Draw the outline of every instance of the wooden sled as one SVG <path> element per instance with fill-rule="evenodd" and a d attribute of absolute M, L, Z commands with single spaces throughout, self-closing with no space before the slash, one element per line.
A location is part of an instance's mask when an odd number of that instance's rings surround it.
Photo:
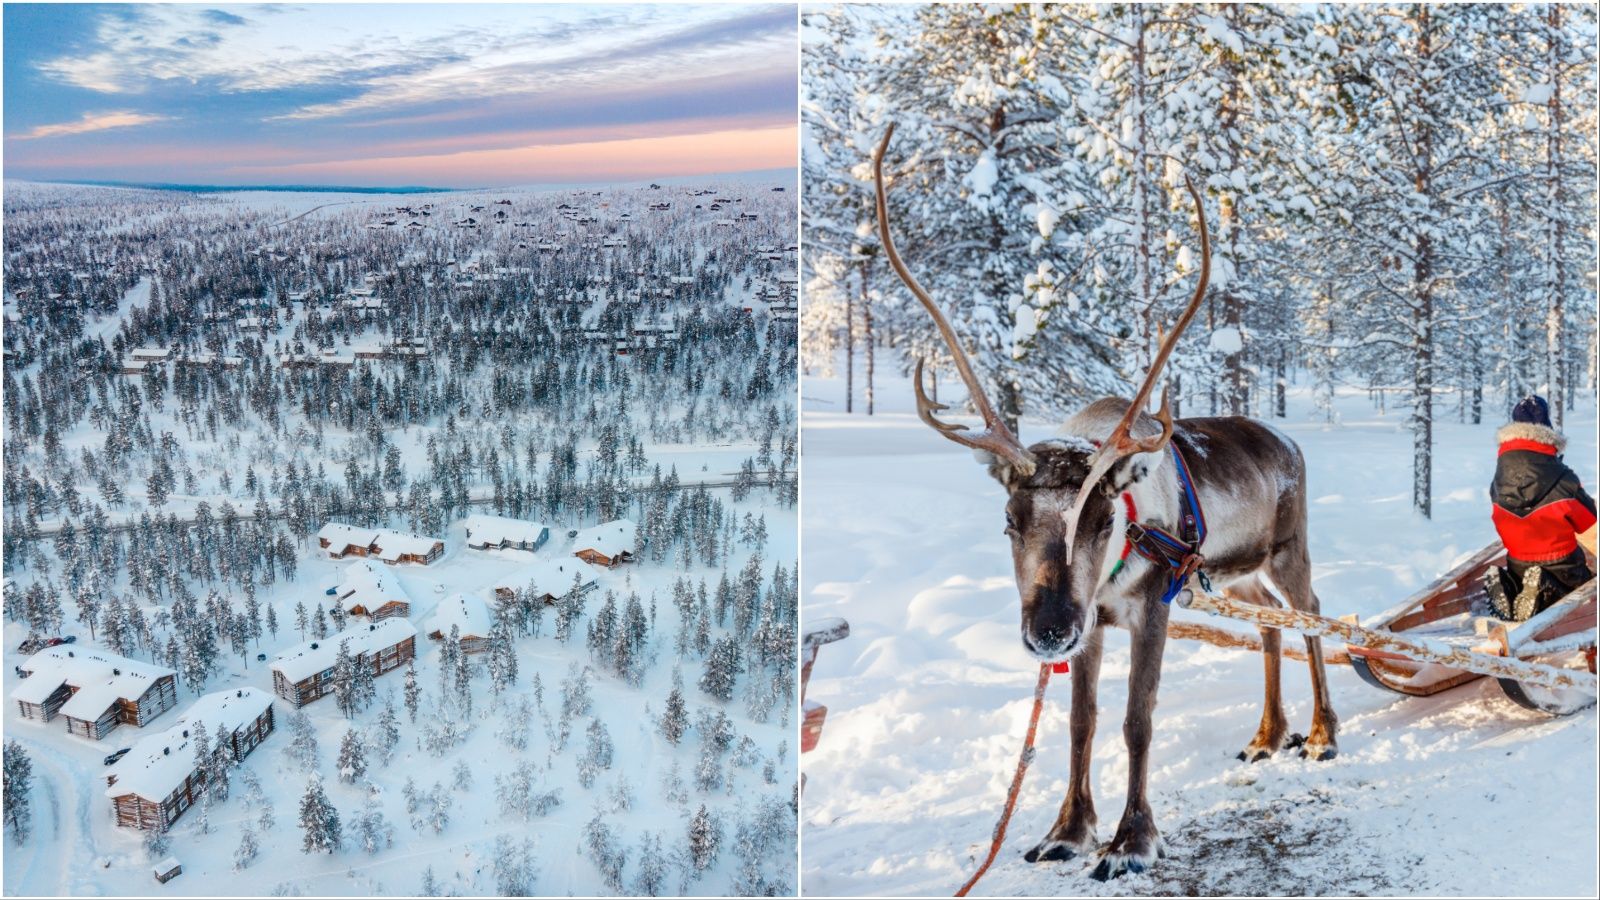
<path fill-rule="evenodd" d="M 811 701 L 806 698 L 810 675 L 820 647 L 846 638 L 850 634 L 848 622 L 841 618 L 827 618 L 807 625 L 802 638 L 802 671 L 801 696 L 803 715 L 801 726 L 801 753 L 808 753 L 815 749 L 819 741 L 826 718 L 827 707 Z M 802 773 L 802 790 L 805 782 L 805 777 Z"/>
<path fill-rule="evenodd" d="M 1362 623 L 1365 629 L 1444 644 L 1481 654 L 1518 659 L 1566 669 L 1580 663 L 1593 673 L 1596 620 L 1596 583 L 1592 580 L 1524 623 L 1504 623 L 1489 614 L 1489 601 L 1482 584 L 1485 571 L 1505 563 L 1506 552 L 1496 541 L 1397 606 Z M 1352 667 L 1364 681 L 1384 690 L 1411 696 L 1430 696 L 1487 676 L 1435 661 L 1416 659 L 1401 652 L 1351 645 L 1346 647 Z M 1496 677 L 1506 697 L 1524 707 L 1555 715 L 1569 714 L 1595 704 L 1595 697 L 1582 691 L 1528 684 L 1513 678 Z"/>

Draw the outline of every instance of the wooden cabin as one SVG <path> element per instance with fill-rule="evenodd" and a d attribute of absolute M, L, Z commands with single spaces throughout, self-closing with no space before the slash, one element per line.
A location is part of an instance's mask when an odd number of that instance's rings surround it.
<path fill-rule="evenodd" d="M 367 559 L 357 559 L 346 568 L 336 589 L 338 599 L 346 613 L 352 616 L 365 617 L 375 622 L 394 616 L 406 617 L 410 615 L 411 599 L 392 571 Z"/>
<path fill-rule="evenodd" d="M 340 644 L 347 642 L 349 652 L 359 665 L 369 666 L 376 677 L 408 663 L 415 655 L 415 628 L 406 618 L 392 617 L 379 622 L 359 624 L 324 639 L 308 641 L 286 651 L 271 663 L 275 693 L 299 708 L 332 692 L 336 683 L 335 665 Z"/>
<path fill-rule="evenodd" d="M 586 594 L 598 587 L 598 572 L 585 562 L 569 557 L 558 557 L 550 559 L 541 559 L 496 582 L 494 589 L 496 596 L 503 600 L 510 600 L 520 591 L 531 587 L 537 597 L 549 607 L 573 590 L 575 583 L 580 594 Z"/>
<path fill-rule="evenodd" d="M 463 520 L 467 546 L 473 550 L 512 549 L 534 551 L 543 545 L 549 536 L 549 528 L 543 524 L 488 514 L 473 514 Z"/>
<path fill-rule="evenodd" d="M 488 636 L 493 624 L 493 616 L 486 602 L 479 597 L 457 592 L 439 604 L 425 627 L 425 631 L 431 640 L 443 641 L 455 627 L 462 651 L 471 654 L 488 650 Z"/>
<path fill-rule="evenodd" d="M 170 856 L 157 863 L 152 867 L 152 872 L 156 881 L 163 884 L 182 874 L 182 867 L 176 858 Z"/>
<path fill-rule="evenodd" d="M 629 520 L 617 520 L 579 531 L 574 537 L 573 554 L 590 565 L 612 568 L 632 560 L 637 547 L 637 526 Z"/>
<path fill-rule="evenodd" d="M 207 787 L 205 772 L 196 768 L 193 741 L 202 729 L 210 740 L 220 728 L 227 732 L 235 760 L 248 756 L 275 728 L 272 694 L 258 688 L 246 687 L 209 694 L 196 701 L 170 729 L 141 739 L 107 772 L 106 796 L 112 800 L 117 826 L 146 830 L 166 830 L 203 795 Z"/>
<path fill-rule="evenodd" d="M 103 652 L 65 644 L 44 649 L 17 667 L 25 680 L 12 693 L 22 717 L 48 723 L 58 715 L 65 717 L 68 732 L 97 741 L 123 723 L 143 727 L 176 704 L 176 674 L 173 670 Z"/>
<path fill-rule="evenodd" d="M 342 523 L 327 523 L 318 533 L 319 546 L 328 552 L 332 559 L 375 557 L 390 565 L 402 563 L 429 564 L 440 558 L 446 548 L 442 540 L 384 529 L 360 528 Z"/>

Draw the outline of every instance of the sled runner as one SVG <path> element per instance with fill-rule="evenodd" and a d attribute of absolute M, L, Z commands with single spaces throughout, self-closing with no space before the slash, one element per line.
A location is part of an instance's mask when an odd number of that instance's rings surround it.
<path fill-rule="evenodd" d="M 1505 549 L 1496 541 L 1396 607 L 1362 624 L 1371 630 L 1439 642 L 1483 656 L 1523 660 L 1563 669 L 1579 664 L 1593 673 L 1596 624 L 1596 583 L 1592 580 L 1525 622 L 1507 624 L 1489 615 L 1489 600 L 1482 586 L 1484 573 L 1492 566 L 1504 565 Z M 1429 696 L 1492 674 L 1416 658 L 1399 651 L 1350 645 L 1347 649 L 1353 668 L 1364 681 L 1382 689 L 1412 696 Z M 1503 675 L 1493 675 L 1508 698 L 1524 707 L 1560 716 L 1595 704 L 1594 694 L 1567 687 L 1535 684 Z"/>

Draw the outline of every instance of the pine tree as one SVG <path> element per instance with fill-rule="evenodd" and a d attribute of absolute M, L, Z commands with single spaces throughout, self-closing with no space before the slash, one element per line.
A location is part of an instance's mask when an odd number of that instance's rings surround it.
<path fill-rule="evenodd" d="M 373 744 L 381 756 L 382 762 L 386 765 L 392 758 L 401 736 L 396 709 L 395 711 L 391 693 L 386 695 L 383 707 L 373 727 Z"/>
<path fill-rule="evenodd" d="M 687 830 L 688 849 L 693 867 L 697 876 L 702 873 L 714 863 L 720 851 L 722 836 L 721 824 L 702 803 L 691 820 Z"/>
<path fill-rule="evenodd" d="M 707 694 L 719 700 L 726 702 L 733 698 L 737 676 L 742 670 L 741 656 L 737 639 L 729 635 L 715 642 L 707 659 L 699 684 L 700 689 Z"/>
<path fill-rule="evenodd" d="M 350 728 L 342 740 L 336 763 L 339 780 L 352 785 L 364 776 L 367 770 L 366 757 L 367 750 L 360 736 L 355 729 Z"/>
<path fill-rule="evenodd" d="M 341 822 L 337 811 L 330 803 L 323 789 L 320 776 L 313 772 L 300 805 L 300 825 L 303 831 L 303 842 L 302 849 L 304 853 L 323 852 L 331 854 L 340 848 L 342 841 Z"/>
<path fill-rule="evenodd" d="M 405 673 L 403 693 L 405 706 L 407 710 L 409 721 L 415 725 L 420 705 L 421 689 L 418 683 L 414 657 L 409 663 Z"/>
<path fill-rule="evenodd" d="M 233 858 L 233 871 L 239 871 L 249 866 L 259 853 L 259 842 L 255 832 L 247 822 L 241 825 L 240 840 L 235 850 Z"/>
<path fill-rule="evenodd" d="M 368 784 L 362 808 L 354 823 L 354 830 L 356 839 L 362 850 L 369 854 L 374 854 L 391 846 L 393 842 L 393 828 L 382 813 L 381 794 L 375 785 Z"/>
<path fill-rule="evenodd" d="M 4 824 L 20 845 L 26 843 L 31 831 L 31 795 L 33 774 L 31 761 L 20 743 L 14 740 L 7 740 L 4 746 L 3 761 L 3 788 Z"/>
<path fill-rule="evenodd" d="M 688 728 L 688 718 L 687 709 L 682 690 L 681 672 L 675 668 L 673 675 L 673 685 L 666 702 L 665 710 L 660 721 L 660 729 L 663 736 L 672 744 L 677 745 Z"/>

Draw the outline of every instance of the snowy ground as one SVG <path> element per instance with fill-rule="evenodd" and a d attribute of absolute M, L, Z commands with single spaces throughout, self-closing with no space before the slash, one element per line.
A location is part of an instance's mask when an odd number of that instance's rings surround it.
<path fill-rule="evenodd" d="M 1250 766 L 1234 760 L 1260 720 L 1260 656 L 1174 641 L 1166 652 L 1150 769 L 1150 800 L 1171 855 L 1153 871 L 1102 884 L 1087 878 L 1092 860 L 1028 865 L 1020 855 L 1047 832 L 1067 787 L 1068 686 L 1053 682 L 1032 767 L 1001 855 L 975 892 L 984 895 L 1327 894 L 1596 895 L 1596 713 L 1553 720 L 1515 706 L 1487 679 L 1423 700 L 1371 689 L 1347 667 L 1330 668 L 1334 702 L 1341 719 L 1340 757 L 1315 765 L 1288 754 Z M 880 379 L 877 417 L 842 414 L 842 379 L 804 379 L 802 620 L 841 615 L 851 623 L 851 638 L 821 650 L 807 697 L 830 708 L 821 744 L 805 758 L 802 879 L 807 895 L 946 895 L 967 879 L 985 853 L 1021 743 L 1037 669 L 1018 641 L 1018 604 L 1001 519 L 1002 491 L 969 456 L 916 420 L 906 379 Z M 1314 581 L 1325 614 L 1375 615 L 1493 539 L 1485 491 L 1494 467 L 1493 425 L 1456 425 L 1453 398 L 1441 404 L 1433 522 L 1409 509 L 1410 441 L 1401 411 L 1380 415 L 1362 392 L 1339 397 L 1340 425 L 1313 421 L 1308 396 L 1295 392 L 1287 421 L 1274 422 L 1300 443 L 1308 458 Z M 1129 661 L 1127 633 L 1111 629 L 1104 658 L 1093 777 L 1101 841 L 1109 840 L 1121 811 L 1128 774 L 1120 727 Z M 1594 491 L 1597 418 L 1592 400 L 1568 422 L 1568 462 Z M 1292 730 L 1306 731 L 1311 715 L 1308 669 L 1285 659 L 1285 706 Z M 1048 436 L 1052 423 L 1025 422 L 1025 440 Z"/>

